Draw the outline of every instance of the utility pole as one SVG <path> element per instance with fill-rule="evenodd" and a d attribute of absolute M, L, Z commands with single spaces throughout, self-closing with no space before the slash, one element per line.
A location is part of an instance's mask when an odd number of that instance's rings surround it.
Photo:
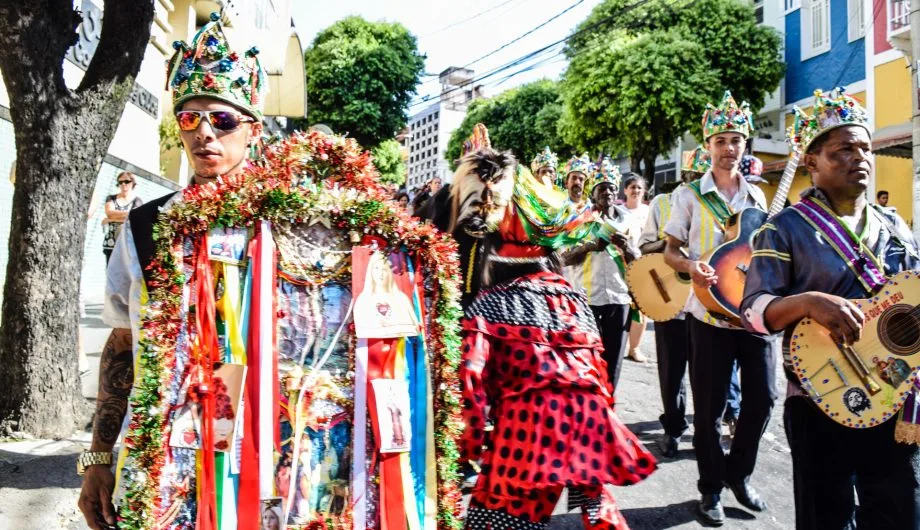
<path fill-rule="evenodd" d="M 912 226 L 915 237 L 920 237 L 920 0 L 911 0 L 910 17 L 911 56 L 910 60 L 912 89 L 912 130 L 913 196 L 913 212 Z"/>

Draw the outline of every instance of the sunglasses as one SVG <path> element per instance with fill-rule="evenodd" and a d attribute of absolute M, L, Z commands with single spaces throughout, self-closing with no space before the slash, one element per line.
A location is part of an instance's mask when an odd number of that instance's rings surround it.
<path fill-rule="evenodd" d="M 197 130 L 203 117 L 207 117 L 210 124 L 215 130 L 226 131 L 230 131 L 235 129 L 245 122 L 254 122 L 254 119 L 231 111 L 181 111 L 176 113 L 176 119 L 180 130 L 187 132 Z"/>
<path fill-rule="evenodd" d="M 134 182 L 127 180 L 121 180 L 117 181 L 118 186 L 119 185 L 124 185 L 131 184 Z"/>

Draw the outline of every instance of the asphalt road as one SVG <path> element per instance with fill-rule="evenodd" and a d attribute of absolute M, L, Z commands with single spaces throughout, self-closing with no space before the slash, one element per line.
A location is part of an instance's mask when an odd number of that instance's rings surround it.
<path fill-rule="evenodd" d="M 80 482 L 74 471 L 75 456 L 88 444 L 89 432 L 82 432 L 67 440 L 5 442 L 0 439 L 0 530 L 85 529 L 76 505 Z M 660 458 L 659 470 L 641 484 L 617 489 L 617 500 L 632 530 L 701 528 L 695 514 L 697 470 L 691 445 L 692 429 L 682 440 L 679 454 L 673 459 Z M 760 448 L 758 464 L 752 483 L 770 505 L 768 511 L 756 515 L 744 509 L 728 494 L 724 496 L 727 519 L 724 528 L 765 529 L 790 529 L 794 527 L 790 456 L 781 424 L 782 404 L 778 403 Z M 625 361 L 618 393 L 618 412 L 622 420 L 660 457 L 654 442 L 662 432 L 657 419 L 661 411 L 654 354 L 653 333 L 645 334 L 642 348 L 651 360 L 646 365 Z M 84 378 L 84 394 L 94 396 L 98 359 L 109 330 L 98 320 L 99 308 L 90 306 L 89 316 L 81 321 L 83 339 L 92 370 Z M 581 529 L 580 513 L 565 513 L 563 498 L 550 526 L 552 530 Z"/>

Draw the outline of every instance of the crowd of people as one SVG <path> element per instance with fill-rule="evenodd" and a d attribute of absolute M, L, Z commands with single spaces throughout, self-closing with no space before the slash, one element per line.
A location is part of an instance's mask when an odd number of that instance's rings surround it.
<path fill-rule="evenodd" d="M 79 504 L 90 528 L 432 528 L 459 513 L 459 495 L 452 492 L 456 459 L 479 467 L 463 523 L 468 530 L 544 529 L 565 487 L 587 530 L 628 529 L 614 496 L 614 486 L 630 486 L 653 475 L 659 460 L 616 416 L 616 398 L 623 358 L 643 361 L 638 345 L 646 326 L 628 279 L 629 266 L 644 254 L 660 253 L 666 266 L 695 284 L 677 317 L 654 323 L 662 406 L 659 455 L 673 457 L 689 424 L 684 376 L 690 374 L 700 520 L 715 527 L 726 522 L 720 495 L 726 487 L 752 513 L 768 510 L 754 483 L 758 449 L 778 395 L 775 377 L 781 357 L 788 380 L 783 422 L 792 454 L 797 529 L 920 528 L 920 413 L 910 372 L 889 370 L 896 360 L 879 359 L 848 384 L 841 406 L 858 417 L 872 407 L 868 393 L 879 394 L 878 378 L 909 412 L 871 410 L 864 425 L 843 425 L 828 412 L 835 388 L 817 395 L 815 383 L 796 375 L 797 356 L 780 352 L 779 335 L 804 319 L 822 326 L 853 365 L 868 316 L 856 301 L 883 292 L 887 276 L 920 268 L 918 247 L 906 223 L 889 208 L 869 204 L 865 192 L 874 170 L 869 121 L 860 103 L 841 91 L 817 95 L 811 114 L 797 110 L 788 138 L 813 182 L 793 207 L 785 207 L 755 229 L 736 320 L 716 313 L 699 294 L 731 277 L 705 257 L 727 239 L 736 213 L 768 210 L 757 181 L 762 164 L 744 154 L 753 129 L 749 108 L 726 93 L 719 105 L 702 110 L 702 146 L 682 160 L 681 184 L 645 203 L 649 183 L 605 158 L 573 157 L 563 167 L 548 148 L 534 156 L 529 169 L 490 144 L 485 126 L 476 125 L 450 185 L 434 180 L 413 197 L 398 192 L 387 202 L 378 184 L 361 181 L 351 140 L 312 132 L 287 145 L 310 156 L 275 157 L 288 167 L 260 168 L 258 159 L 265 80 L 255 49 L 233 53 L 216 15 L 188 44 L 178 42 L 167 73 L 180 135 L 196 174 L 188 189 L 130 210 L 132 179 L 119 177 L 120 193 L 111 198 L 111 222 L 122 222 L 109 258 L 104 319 L 113 329 L 100 360 L 100 380 L 92 444 L 78 459 L 78 472 L 85 475 Z M 347 171 L 307 171 L 268 191 L 259 174 L 291 179 L 294 165 L 313 161 L 349 166 Z M 407 207 L 455 240 L 447 246 L 404 214 Z M 235 449 L 213 443 L 218 414 Z M 383 450 L 381 420 L 392 416 L 389 426 L 397 447 Z M 378 326 L 349 326 L 351 315 L 372 315 Z M 456 297 L 464 311 L 456 337 L 453 306 Z M 227 393 L 234 372 L 238 381 L 233 408 Z M 725 423 L 733 434 L 727 452 L 721 443 Z M 364 282 L 358 284 L 357 256 L 364 256 Z M 115 472 L 113 452 L 119 437 L 124 440 Z M 387 289 L 358 291 L 380 278 Z M 462 425 L 452 424 L 450 408 L 462 415 Z M 414 238 L 430 248 L 406 248 Z"/>

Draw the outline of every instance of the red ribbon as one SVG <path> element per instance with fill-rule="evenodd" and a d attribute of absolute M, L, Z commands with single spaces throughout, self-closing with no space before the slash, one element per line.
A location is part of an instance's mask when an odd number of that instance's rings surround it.
<path fill-rule="evenodd" d="M 392 379 L 394 375 L 397 339 L 368 339 L 368 380 L 367 389 L 369 414 L 376 440 L 375 454 L 379 454 L 380 470 L 380 514 L 381 530 L 407 530 L 408 526 L 399 453 L 380 454 L 380 437 L 379 420 L 377 413 L 376 400 L 371 382 L 375 379 L 382 378 Z"/>
<path fill-rule="evenodd" d="M 261 288 L 259 251 L 262 239 L 258 229 L 249 247 L 251 285 L 249 330 L 247 344 L 247 374 L 244 392 L 244 435 L 241 449 L 240 482 L 237 507 L 238 525 L 240 530 L 258 529 L 260 522 L 260 495 L 257 434 L 259 427 L 259 351 L 260 329 L 259 322 L 260 298 L 258 294 Z"/>
<path fill-rule="evenodd" d="M 213 363 L 220 360 L 216 324 L 216 317 L 214 293 L 214 284 L 208 252 L 207 237 L 199 242 L 198 254 L 196 261 L 196 320 L 198 335 L 198 344 L 195 360 L 198 378 L 197 391 L 201 406 L 201 444 L 202 470 L 199 482 L 197 521 L 196 527 L 200 530 L 217 530 L 214 439 L 214 424 L 216 408 L 213 386 Z"/>

